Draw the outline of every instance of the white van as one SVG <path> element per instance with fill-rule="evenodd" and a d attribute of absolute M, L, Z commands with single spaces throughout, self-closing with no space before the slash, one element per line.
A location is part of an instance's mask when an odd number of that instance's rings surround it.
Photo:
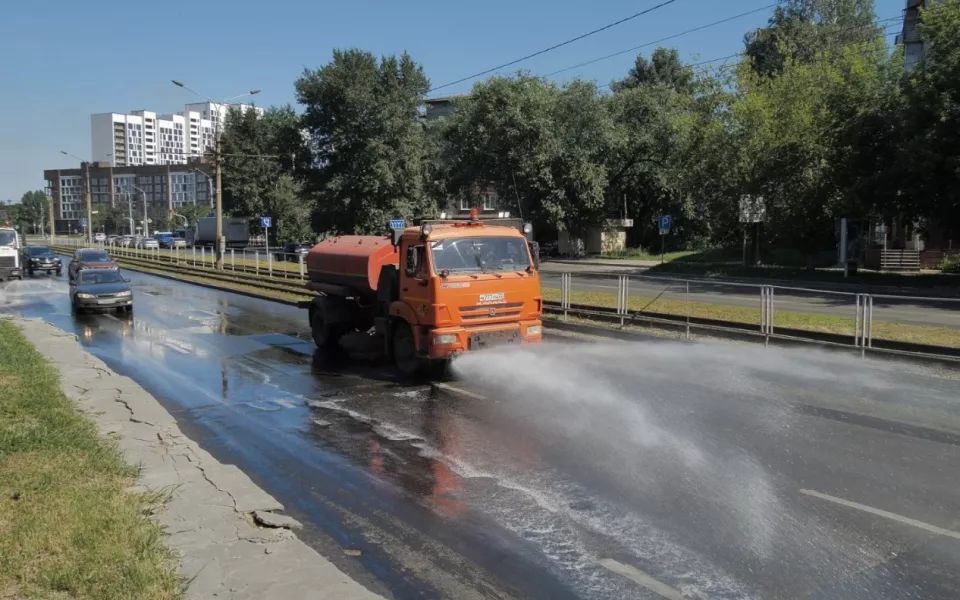
<path fill-rule="evenodd" d="M 0 227 L 0 280 L 22 279 L 22 275 L 20 261 L 20 241 L 16 230 L 9 227 Z"/>

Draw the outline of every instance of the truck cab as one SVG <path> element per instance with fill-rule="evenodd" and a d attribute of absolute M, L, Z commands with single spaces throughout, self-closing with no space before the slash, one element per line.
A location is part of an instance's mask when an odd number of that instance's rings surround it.
<path fill-rule="evenodd" d="M 444 360 L 465 352 L 503 344 L 537 343 L 542 340 L 542 301 L 536 255 L 532 253 L 519 221 L 496 220 L 482 221 L 474 217 L 470 220 L 424 221 L 419 228 L 407 228 L 400 236 L 398 247 L 401 263 L 398 275 L 398 291 L 390 305 L 389 316 L 410 326 L 414 339 L 415 355 L 422 359 Z M 394 343 L 394 355 L 410 349 Z"/>
<path fill-rule="evenodd" d="M 20 242 L 18 234 L 14 228 L 8 227 L 0 227 L 0 280 L 22 279 L 22 275 L 20 255 Z"/>

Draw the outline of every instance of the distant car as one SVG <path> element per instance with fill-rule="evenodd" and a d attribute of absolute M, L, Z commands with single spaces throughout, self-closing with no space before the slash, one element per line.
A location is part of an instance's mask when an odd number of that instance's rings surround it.
<path fill-rule="evenodd" d="M 75 312 L 80 313 L 86 310 L 97 309 L 116 310 L 130 312 L 133 308 L 133 296 L 127 280 L 117 270 L 93 269 L 79 271 L 77 278 L 70 282 L 70 297 L 72 308 Z"/>
<path fill-rule="evenodd" d="M 124 247 L 132 247 L 134 244 L 134 237 L 130 235 L 125 235 L 117 240 L 117 245 Z"/>
<path fill-rule="evenodd" d="M 136 247 L 140 249 L 156 249 L 160 248 L 158 240 L 151 238 L 141 238 L 137 243 Z"/>
<path fill-rule="evenodd" d="M 102 232 L 99 232 L 94 234 L 94 241 L 98 243 L 103 243 L 105 242 L 107 238 L 106 234 Z"/>
<path fill-rule="evenodd" d="M 313 244 L 309 243 L 288 243 L 277 253 L 275 255 L 276 260 L 281 261 L 299 262 L 301 257 L 305 257 L 309 251 Z"/>
<path fill-rule="evenodd" d="M 48 273 L 55 272 L 58 276 L 62 274 L 62 262 L 60 257 L 49 248 L 45 246 L 28 246 L 23 248 L 21 262 L 28 276 L 32 276 L 38 272 L 44 272 Z"/>
<path fill-rule="evenodd" d="M 117 241 L 120 236 L 114 235 L 108 235 L 106 238 L 105 243 L 108 245 L 112 245 L 110 246 L 116 245 Z"/>
<path fill-rule="evenodd" d="M 77 277 L 78 273 L 84 270 L 110 270 L 119 271 L 119 266 L 104 250 L 97 248 L 83 248 L 75 251 L 72 259 L 68 267 L 68 275 L 71 282 Z"/>

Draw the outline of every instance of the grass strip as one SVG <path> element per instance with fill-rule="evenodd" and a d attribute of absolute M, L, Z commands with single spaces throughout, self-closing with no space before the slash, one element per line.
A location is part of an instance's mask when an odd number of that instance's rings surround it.
<path fill-rule="evenodd" d="M 0 319 L 0 598 L 145 599 L 171 599 L 183 597 L 171 552 L 165 547 L 160 526 L 147 517 L 157 498 L 125 491 L 136 482 L 137 468 L 127 465 L 113 445 L 99 437 L 94 424 L 85 418 L 61 392 L 59 374 L 10 321 Z"/>
<path fill-rule="evenodd" d="M 740 307 L 661 298 L 656 299 L 636 296 L 630 296 L 629 305 L 630 310 L 671 315 L 724 321 L 734 324 L 750 325 L 759 328 L 761 313 L 760 308 Z M 960 348 L 960 330 L 949 328 L 896 323 L 874 320 L 873 325 L 873 338 L 886 340 L 956 348 Z M 774 328 L 784 328 L 815 332 L 831 333 L 853 337 L 855 324 L 853 317 L 787 311 L 777 309 L 774 314 Z M 571 290 L 570 303 L 615 309 L 617 305 L 616 293 Z M 560 302 L 560 289 L 543 287 L 542 292 L 545 300 Z"/>

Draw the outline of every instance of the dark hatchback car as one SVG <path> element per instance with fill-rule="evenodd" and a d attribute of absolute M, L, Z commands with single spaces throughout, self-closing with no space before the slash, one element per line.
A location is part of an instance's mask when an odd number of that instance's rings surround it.
<path fill-rule="evenodd" d="M 275 254 L 275 259 L 279 261 L 283 261 L 298 262 L 305 257 L 314 244 L 308 243 L 288 243 L 282 247 L 281 251 Z"/>
<path fill-rule="evenodd" d="M 87 269 L 79 272 L 74 280 L 70 282 L 70 297 L 73 310 L 78 313 L 88 310 L 117 310 L 129 312 L 133 310 L 133 296 L 128 280 L 123 277 L 119 271 L 103 269 Z"/>
<path fill-rule="evenodd" d="M 71 281 L 75 278 L 80 271 L 88 269 L 104 269 L 119 270 L 119 266 L 104 250 L 91 248 L 83 248 L 76 251 L 68 267 L 68 274 Z"/>
<path fill-rule="evenodd" d="M 49 248 L 45 246 L 28 246 L 23 248 L 21 266 L 30 277 L 39 272 L 54 273 L 61 276 L 63 268 L 61 258 Z"/>

